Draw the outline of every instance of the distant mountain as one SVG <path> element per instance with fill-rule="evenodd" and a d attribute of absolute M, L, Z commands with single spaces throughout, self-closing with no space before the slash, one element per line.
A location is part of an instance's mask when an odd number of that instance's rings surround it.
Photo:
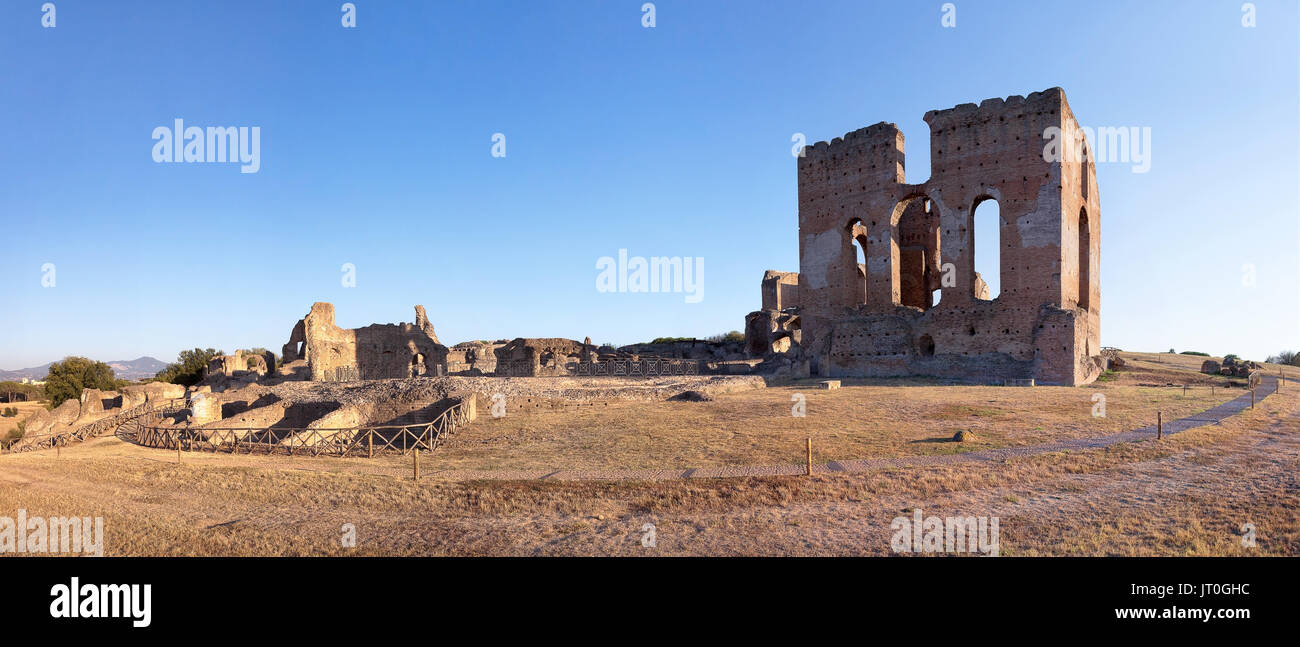
<path fill-rule="evenodd" d="M 135 380 L 154 376 L 159 371 L 166 367 L 166 363 L 150 356 L 145 356 L 132 360 L 121 360 L 106 362 L 113 370 L 116 377 L 120 379 Z M 33 380 L 43 380 L 48 374 L 48 366 L 54 362 L 50 362 L 36 367 L 13 370 L 0 370 L 0 381 L 21 381 L 24 377 Z"/>
<path fill-rule="evenodd" d="M 167 363 L 149 356 L 145 356 L 132 360 L 123 360 L 107 362 L 114 371 L 117 378 L 135 380 L 154 376 L 168 365 Z"/>

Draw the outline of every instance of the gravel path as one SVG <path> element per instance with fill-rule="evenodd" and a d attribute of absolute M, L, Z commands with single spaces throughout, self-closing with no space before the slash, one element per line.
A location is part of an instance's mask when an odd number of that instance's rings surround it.
<path fill-rule="evenodd" d="M 675 469 L 606 470 L 450 470 L 431 472 L 430 476 L 453 481 L 476 480 L 661 480 L 671 479 L 798 475 L 805 473 L 805 465 L 786 463 Z M 1001 463 L 1008 459 L 1062 451 L 1096 449 L 1122 443 L 1154 438 L 1157 432 L 1155 424 L 1107 436 L 1066 440 L 1025 447 L 987 449 L 958 454 L 889 458 L 845 460 L 813 465 L 813 473 L 866 472 L 887 468 L 980 462 Z M 1163 423 L 1163 435 L 1172 435 L 1218 422 L 1251 407 L 1251 394 L 1248 390 L 1239 397 L 1197 414 Z M 1277 377 L 1265 376 L 1255 390 L 1255 398 L 1261 401 L 1274 392 Z"/>

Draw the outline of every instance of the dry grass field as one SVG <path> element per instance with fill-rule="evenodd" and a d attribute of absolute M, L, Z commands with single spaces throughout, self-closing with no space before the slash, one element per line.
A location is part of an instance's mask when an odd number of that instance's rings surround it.
<path fill-rule="evenodd" d="M 801 383 L 721 396 L 712 402 L 624 403 L 479 420 L 421 463 L 426 477 L 412 481 L 409 458 L 352 459 L 204 454 L 175 455 L 106 437 L 62 450 L 0 456 L 0 514 L 104 516 L 106 555 L 888 555 L 891 519 L 919 508 L 927 515 L 998 516 L 1003 555 L 1300 555 L 1300 383 L 1289 382 L 1254 408 L 1221 422 L 1166 438 L 1008 459 L 1002 463 L 969 462 L 811 476 L 599 481 L 457 479 L 439 477 L 441 470 L 681 467 L 801 461 L 804 437 L 814 437 L 818 462 L 853 458 L 922 456 L 1111 434 L 1153 423 L 1156 410 L 1171 418 L 1194 414 L 1244 392 L 1196 372 L 1203 357 L 1126 353 L 1127 368 L 1087 387 L 952 387 L 917 381 L 848 381 L 836 392 Z M 793 393 L 807 395 L 807 418 L 793 420 L 789 410 Z M 342 524 L 355 524 L 358 545 L 346 549 L 340 542 Z M 1256 525 L 1257 546 L 1244 548 L 1239 535 L 1245 522 Z M 961 428 L 975 431 L 976 443 L 939 442 Z M 655 524 L 657 547 L 645 549 L 640 541 L 645 523 Z M 1106 395 L 1107 417 L 1093 418 L 1094 393 Z M 1288 379 L 1300 382 L 1300 370 L 1287 368 Z"/>
<path fill-rule="evenodd" d="M 14 417 L 0 417 L 0 439 L 7 437 L 8 434 L 16 428 L 18 424 L 30 416 L 38 410 L 44 407 L 43 403 L 32 401 L 30 402 L 0 403 L 0 408 L 12 407 L 18 409 L 18 415 Z"/>

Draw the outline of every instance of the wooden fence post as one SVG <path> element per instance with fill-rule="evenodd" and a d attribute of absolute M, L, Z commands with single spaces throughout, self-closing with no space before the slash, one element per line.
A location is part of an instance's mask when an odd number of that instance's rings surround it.
<path fill-rule="evenodd" d="M 420 477 L 419 468 L 419 456 L 420 454 L 418 446 L 414 450 L 414 480 L 418 481 Z"/>
<path fill-rule="evenodd" d="M 368 458 L 373 458 L 373 430 L 368 430 L 367 434 L 368 454 Z"/>
<path fill-rule="evenodd" d="M 1251 409 L 1253 409 L 1255 405 L 1255 392 L 1254 388 L 1251 388 L 1250 393 L 1251 391 Z"/>
<path fill-rule="evenodd" d="M 812 475 L 812 444 L 811 437 L 806 437 L 806 475 Z"/>
<path fill-rule="evenodd" d="M 1157 438 L 1159 441 L 1162 437 L 1162 413 L 1158 411 L 1157 416 Z"/>

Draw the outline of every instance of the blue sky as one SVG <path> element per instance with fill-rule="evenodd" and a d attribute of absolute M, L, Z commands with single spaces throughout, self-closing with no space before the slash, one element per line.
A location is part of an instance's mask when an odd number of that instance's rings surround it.
<path fill-rule="evenodd" d="M 796 183 L 791 134 L 818 142 L 879 121 L 895 121 L 907 137 L 908 181 L 928 178 L 927 110 L 1062 86 L 1083 125 L 1151 127 L 1152 165 L 1144 175 L 1118 163 L 1100 165 L 1102 343 L 1133 350 L 1191 349 L 1259 358 L 1285 348 L 1300 349 L 1300 86 L 1297 3 L 1257 1 L 1256 28 L 1243 28 L 1241 2 L 1017 2 L 957 0 L 956 28 L 941 27 L 941 2 L 657 1 L 655 28 L 642 27 L 642 1 L 412 2 L 357 0 L 357 27 L 343 29 L 339 2 L 116 2 L 55 0 L 57 27 L 42 28 L 39 0 L 0 4 L 0 122 L 7 130 L 0 152 L 0 216 L 6 224 L 0 266 L 0 368 L 20 368 L 76 353 L 108 361 L 150 355 L 170 361 L 182 347 L 279 347 L 314 300 L 335 302 L 340 326 L 413 320 L 413 304 L 424 303 L 443 343 L 522 336 L 559 336 L 622 344 L 668 335 L 701 337 L 743 327 L 743 315 L 757 308 L 764 269 L 798 270 Z M 178 118 L 193 126 L 260 126 L 261 171 L 242 175 L 237 164 L 155 164 L 151 132 Z M 704 299 L 688 304 L 681 294 L 597 293 L 595 262 L 624 248 L 633 255 L 704 258 Z M 506 158 L 492 157 L 492 134 L 506 135 Z M 356 288 L 341 286 L 342 264 L 356 266 Z M 55 264 L 55 287 L 41 286 L 44 263 Z"/>

